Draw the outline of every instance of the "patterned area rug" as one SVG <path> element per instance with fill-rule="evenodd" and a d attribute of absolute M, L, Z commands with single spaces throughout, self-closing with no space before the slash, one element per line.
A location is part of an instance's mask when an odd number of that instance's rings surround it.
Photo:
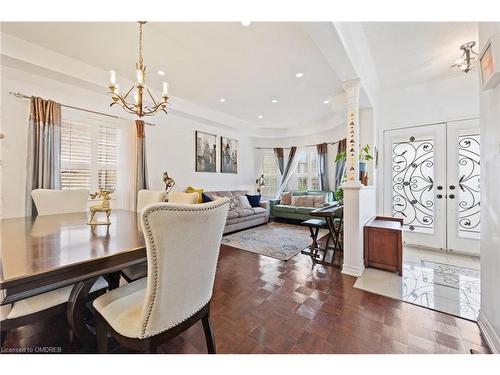
<path fill-rule="evenodd" d="M 288 260 L 305 248 L 311 243 L 310 233 L 307 227 L 296 225 L 273 222 L 268 224 L 224 236 L 222 240 L 223 244 L 240 249 L 282 260 Z M 321 229 L 318 236 L 320 238 L 327 233 L 327 229 Z"/>

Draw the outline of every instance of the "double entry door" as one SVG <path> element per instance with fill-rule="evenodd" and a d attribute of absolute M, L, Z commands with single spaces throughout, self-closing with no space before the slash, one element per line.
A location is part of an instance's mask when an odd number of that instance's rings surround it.
<path fill-rule="evenodd" d="M 467 254 L 479 255 L 480 217 L 480 146 L 479 121 L 474 119 L 385 131 L 384 136 L 385 154 L 384 191 L 384 214 L 404 219 L 404 244 L 444 249 Z"/>

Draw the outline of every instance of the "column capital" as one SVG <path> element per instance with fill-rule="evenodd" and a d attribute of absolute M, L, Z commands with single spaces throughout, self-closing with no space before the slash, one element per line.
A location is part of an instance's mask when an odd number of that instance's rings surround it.
<path fill-rule="evenodd" d="M 347 91 L 354 88 L 358 88 L 358 90 L 361 86 L 361 82 L 359 78 L 355 78 L 357 79 L 354 79 L 342 82 L 342 86 L 345 91 Z"/>

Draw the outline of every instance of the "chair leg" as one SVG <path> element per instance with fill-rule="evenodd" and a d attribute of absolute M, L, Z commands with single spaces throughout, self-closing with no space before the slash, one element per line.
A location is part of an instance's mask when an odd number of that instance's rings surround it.
<path fill-rule="evenodd" d="M 100 314 L 96 314 L 95 321 L 96 339 L 97 343 L 97 347 L 98 353 L 107 353 L 108 349 L 108 338 L 106 324 Z"/>
<path fill-rule="evenodd" d="M 202 322 L 205 336 L 207 345 L 207 349 L 209 354 L 216 354 L 216 346 L 213 331 L 211 325 L 209 314 L 209 312 L 208 311 L 206 315 L 202 317 Z"/>

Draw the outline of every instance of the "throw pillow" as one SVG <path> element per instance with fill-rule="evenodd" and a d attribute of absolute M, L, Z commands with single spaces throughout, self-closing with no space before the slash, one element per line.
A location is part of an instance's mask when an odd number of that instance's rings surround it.
<path fill-rule="evenodd" d="M 260 203 L 261 195 L 252 195 L 246 194 L 246 196 L 252 208 L 253 207 L 260 207 Z"/>
<path fill-rule="evenodd" d="M 185 191 L 185 192 L 189 193 L 194 192 L 198 193 L 199 197 L 198 198 L 198 203 L 203 203 L 203 200 L 202 195 L 204 191 L 204 189 L 196 189 L 191 186 L 188 186 Z"/>
<path fill-rule="evenodd" d="M 292 203 L 292 192 L 283 192 L 285 193 L 281 193 L 280 200 L 280 204 L 283 205 L 291 205 Z"/>
<path fill-rule="evenodd" d="M 202 203 L 207 203 L 212 201 L 212 200 L 206 193 L 202 193 Z"/>
<path fill-rule="evenodd" d="M 240 195 L 238 196 L 239 204 L 240 208 L 245 209 L 251 209 L 252 207 L 248 199 L 245 195 Z"/>
<path fill-rule="evenodd" d="M 230 197 L 229 206 L 229 210 L 232 211 L 239 209 L 240 209 L 239 201 L 238 196 L 234 197 Z"/>
<path fill-rule="evenodd" d="M 293 196 L 292 199 L 292 205 L 298 207 L 314 207 L 314 196 Z"/>
<path fill-rule="evenodd" d="M 314 207 L 323 207 L 327 203 L 326 198 L 327 200 L 327 195 L 325 194 L 317 194 L 319 195 L 314 195 Z"/>

